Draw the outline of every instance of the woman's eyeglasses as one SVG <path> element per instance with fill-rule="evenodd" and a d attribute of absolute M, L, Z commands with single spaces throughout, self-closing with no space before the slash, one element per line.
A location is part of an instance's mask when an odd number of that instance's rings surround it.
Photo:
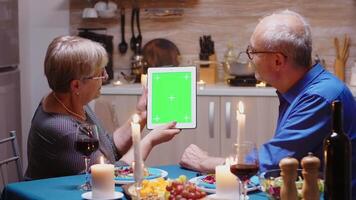
<path fill-rule="evenodd" d="M 100 75 L 101 76 L 97 76 L 87 77 L 83 79 L 95 80 L 99 80 L 99 79 L 103 80 L 107 80 L 108 79 L 108 75 L 105 69 L 106 68 L 104 68 Z"/>
<path fill-rule="evenodd" d="M 252 46 L 248 45 L 246 51 L 246 53 L 249 59 L 252 60 L 253 60 L 253 58 L 254 54 L 267 53 L 278 53 L 282 54 L 286 59 L 287 56 L 281 52 L 275 51 L 258 51 L 254 50 Z"/>

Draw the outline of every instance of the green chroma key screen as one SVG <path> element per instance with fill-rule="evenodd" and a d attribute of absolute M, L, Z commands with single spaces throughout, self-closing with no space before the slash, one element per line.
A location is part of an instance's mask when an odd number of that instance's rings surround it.
<path fill-rule="evenodd" d="M 187 72 L 176 72 L 172 73 L 154 73 L 152 77 L 152 95 L 152 115 L 153 123 L 165 123 L 173 121 L 182 122 L 191 122 L 192 111 L 191 106 L 191 73 Z"/>
<path fill-rule="evenodd" d="M 194 128 L 196 123 L 196 78 L 195 71 L 179 71 L 179 69 L 170 69 L 174 71 L 165 71 L 160 71 L 149 73 L 150 78 L 149 89 L 149 96 L 150 100 L 149 116 L 152 126 L 163 124 L 174 121 L 177 121 L 177 128 Z"/>

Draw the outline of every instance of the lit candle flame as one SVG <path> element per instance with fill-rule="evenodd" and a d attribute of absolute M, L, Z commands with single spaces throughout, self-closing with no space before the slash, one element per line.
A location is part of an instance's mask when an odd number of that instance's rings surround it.
<path fill-rule="evenodd" d="M 135 123 L 139 123 L 140 119 L 140 116 L 138 114 L 134 114 L 132 117 L 132 122 Z"/>
<path fill-rule="evenodd" d="M 242 101 L 239 101 L 238 105 L 238 109 L 240 114 L 244 114 L 244 105 Z"/>
<path fill-rule="evenodd" d="M 199 83 L 197 84 L 205 84 L 205 81 L 201 80 L 197 82 Z"/>
<path fill-rule="evenodd" d="M 113 82 L 113 85 L 118 86 L 122 85 L 122 82 L 120 80 L 116 80 L 118 81 Z"/>

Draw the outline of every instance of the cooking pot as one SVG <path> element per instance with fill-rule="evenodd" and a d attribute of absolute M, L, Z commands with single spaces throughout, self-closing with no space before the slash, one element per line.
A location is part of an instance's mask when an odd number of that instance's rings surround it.
<path fill-rule="evenodd" d="M 254 75 L 254 69 L 252 65 L 249 61 L 247 57 L 244 52 L 240 52 L 236 60 L 230 60 L 222 62 L 225 72 L 233 76 L 245 76 Z"/>

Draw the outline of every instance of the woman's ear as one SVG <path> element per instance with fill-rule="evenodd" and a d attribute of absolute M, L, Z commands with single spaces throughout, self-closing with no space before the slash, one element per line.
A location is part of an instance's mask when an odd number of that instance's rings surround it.
<path fill-rule="evenodd" d="M 70 84 L 70 91 L 73 93 L 78 94 L 81 88 L 82 82 L 79 80 L 72 80 Z"/>

